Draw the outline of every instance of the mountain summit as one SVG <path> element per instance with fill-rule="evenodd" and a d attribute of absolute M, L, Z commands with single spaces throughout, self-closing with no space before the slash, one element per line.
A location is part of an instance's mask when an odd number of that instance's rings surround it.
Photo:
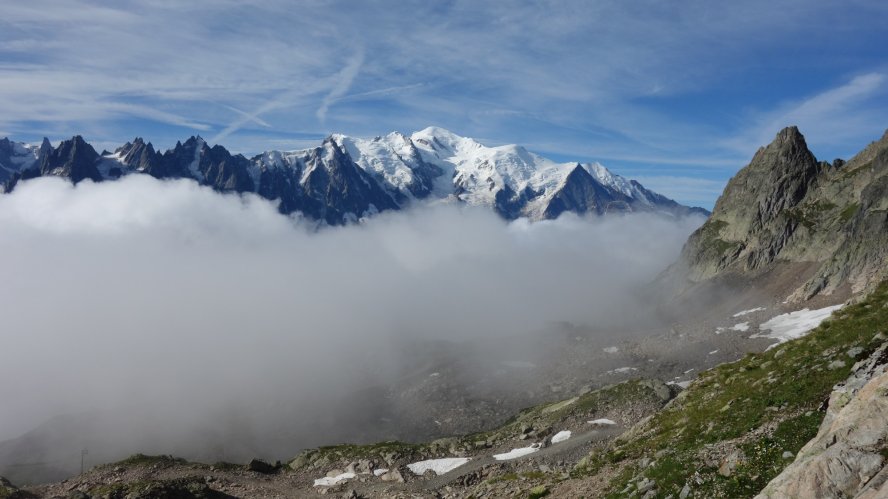
<path fill-rule="evenodd" d="M 758 150 L 750 162 L 731 179 L 716 203 L 710 219 L 691 236 L 683 250 L 682 261 L 670 271 L 693 283 L 734 276 L 774 276 L 782 272 L 801 279 L 794 298 L 807 299 L 818 294 L 829 294 L 841 290 L 852 293 L 870 289 L 888 276 L 888 137 L 888 133 L 846 162 L 838 159 L 831 163 L 817 160 L 809 150 L 803 136 L 795 126 L 779 132 L 772 143 Z"/>
<path fill-rule="evenodd" d="M 8 193 L 19 181 L 40 176 L 68 177 L 72 182 L 114 180 L 126 175 L 140 173 L 159 178 L 189 178 L 222 192 L 255 193 L 267 199 L 278 201 L 281 213 L 298 213 L 336 226 L 383 210 L 398 210 L 419 199 L 447 199 L 491 208 L 505 218 L 553 219 L 565 212 L 600 215 L 631 212 L 659 212 L 677 216 L 709 213 L 703 208 L 689 208 L 613 173 L 598 163 L 557 163 L 516 145 L 488 147 L 439 127 L 428 127 L 409 136 L 396 132 L 366 140 L 334 133 L 317 147 L 294 151 L 268 151 L 251 158 L 232 154 L 220 145 L 210 147 L 202 137 L 192 137 L 162 154 L 139 137 L 110 153 L 99 154 L 78 135 L 53 149 L 46 140 L 39 146 L 0 140 L 0 180 Z"/>

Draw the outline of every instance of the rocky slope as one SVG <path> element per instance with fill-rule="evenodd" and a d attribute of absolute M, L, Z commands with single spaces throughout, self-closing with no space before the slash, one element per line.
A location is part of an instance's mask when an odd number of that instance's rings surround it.
<path fill-rule="evenodd" d="M 875 498 L 888 496 L 888 434 L 888 343 L 885 343 L 868 358 L 855 365 L 848 379 L 836 387 L 830 396 L 828 409 L 817 435 L 801 449 L 793 463 L 770 483 L 755 499 L 777 499 L 789 497 L 842 497 Z"/>
<path fill-rule="evenodd" d="M 888 162 L 888 133 L 847 162 L 840 160 L 829 163 L 818 161 L 809 150 L 804 138 L 797 128 L 791 126 L 779 132 L 773 142 L 756 153 L 751 162 L 731 179 L 716 204 L 710 219 L 693 234 L 683 250 L 681 263 L 672 269 L 671 277 L 684 282 L 683 286 L 718 278 L 762 276 L 781 266 L 804 265 L 809 269 L 806 282 L 797 289 L 794 299 L 806 299 L 818 294 L 830 295 L 844 285 L 853 293 L 868 289 L 888 276 Z"/>
<path fill-rule="evenodd" d="M 299 213 L 331 225 L 342 224 L 380 211 L 400 209 L 419 199 L 447 199 L 488 207 L 506 218 L 528 217 L 533 219 L 554 218 L 565 212 L 598 215 L 639 211 L 664 213 L 674 216 L 709 214 L 703 209 L 686 207 L 607 170 L 599 164 L 556 163 L 514 145 L 490 147 L 433 126 L 408 136 L 396 132 L 371 139 L 361 139 L 332 134 L 317 147 L 296 151 L 268 151 L 252 158 L 234 155 L 220 145 L 210 147 L 201 137 L 193 137 L 162 153 L 139 137 L 112 152 L 98 153 L 78 135 L 54 148 L 45 139 L 40 147 L 0 139 L 0 181 L 8 193 L 21 181 L 40 176 L 68 177 L 72 182 L 114 180 L 130 174 L 146 174 L 161 179 L 191 179 L 221 192 L 252 193 L 276 202 L 283 214 Z"/>

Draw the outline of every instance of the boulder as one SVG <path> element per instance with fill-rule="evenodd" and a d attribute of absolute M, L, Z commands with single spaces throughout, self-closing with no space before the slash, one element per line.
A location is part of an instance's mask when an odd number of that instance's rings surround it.
<path fill-rule="evenodd" d="M 771 499 L 797 497 L 886 497 L 888 477 L 885 450 L 888 439 L 888 343 L 867 359 L 856 364 L 850 377 L 834 389 L 825 418 L 816 437 L 802 448 L 796 460 L 769 483 L 755 499 Z"/>

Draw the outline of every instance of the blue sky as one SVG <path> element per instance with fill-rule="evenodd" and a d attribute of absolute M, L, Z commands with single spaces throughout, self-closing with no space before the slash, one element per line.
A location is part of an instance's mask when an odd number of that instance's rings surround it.
<path fill-rule="evenodd" d="M 497 2 L 459 1 L 137 1 L 32 0 L 5 3 L 0 22 L 0 135 L 27 141 L 81 134 L 99 148 L 111 148 L 140 135 L 164 149 L 195 133 L 244 154 L 311 146 L 331 132 L 368 137 L 393 131 L 410 132 L 434 124 L 492 145 L 515 142 L 557 160 L 595 161 L 682 202 L 710 207 L 727 180 L 784 125 L 798 124 L 819 159 L 846 158 L 883 134 L 888 123 L 888 2 L 881 1 L 571 1 Z"/>

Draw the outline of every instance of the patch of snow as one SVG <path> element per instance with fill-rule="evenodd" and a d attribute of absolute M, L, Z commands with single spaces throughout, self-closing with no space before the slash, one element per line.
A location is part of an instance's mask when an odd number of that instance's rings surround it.
<path fill-rule="evenodd" d="M 777 340 L 770 348 L 784 342 L 801 337 L 816 327 L 836 310 L 841 309 L 842 304 L 814 310 L 806 308 L 801 310 L 775 316 L 759 326 L 763 332 L 750 336 L 750 338 L 767 338 Z"/>
<path fill-rule="evenodd" d="M 565 431 L 560 431 L 553 436 L 550 443 L 557 443 L 568 440 L 572 436 L 572 432 L 568 430 L 563 430 Z"/>
<path fill-rule="evenodd" d="M 535 443 L 528 447 L 512 449 L 512 450 L 506 453 L 498 454 L 494 454 L 493 456 L 495 460 L 509 460 L 514 459 L 536 452 L 541 448 L 541 444 Z"/>
<path fill-rule="evenodd" d="M 326 477 L 314 480 L 314 486 L 323 486 L 327 487 L 335 485 L 342 481 L 350 479 L 355 478 L 356 474 L 351 472 L 347 472 L 340 474 L 333 477 Z"/>
<path fill-rule="evenodd" d="M 196 142 L 195 147 L 194 157 L 192 161 L 188 167 L 190 173 L 200 182 L 202 182 L 204 177 L 202 173 L 199 168 L 202 151 L 205 142 L 202 138 L 198 138 Z"/>
<path fill-rule="evenodd" d="M 610 346 L 612 347 L 607 347 L 603 348 L 603 350 L 605 353 L 612 354 L 619 352 L 619 348 L 614 346 Z"/>
<path fill-rule="evenodd" d="M 429 377 L 436 377 L 440 376 L 440 373 L 438 372 L 434 372 L 430 374 Z"/>
<path fill-rule="evenodd" d="M 725 331 L 726 328 L 722 327 L 717 327 L 715 331 L 715 334 L 718 335 Z"/>
<path fill-rule="evenodd" d="M 719 352 L 719 350 L 717 349 L 712 351 L 711 352 L 710 350 L 709 355 L 713 355 Z"/>
<path fill-rule="evenodd" d="M 453 470 L 467 463 L 472 458 L 441 458 L 437 459 L 433 459 L 416 462 L 407 465 L 408 469 L 415 474 L 421 476 L 429 470 L 434 471 L 437 475 L 441 475 Z"/>
<path fill-rule="evenodd" d="M 767 309 L 764 307 L 755 307 L 757 308 L 747 309 L 749 310 L 744 310 L 733 315 L 734 318 L 738 317 L 759 311 L 762 311 Z"/>
<path fill-rule="evenodd" d="M 689 369 L 685 371 L 684 370 L 684 374 L 688 374 L 696 369 L 692 368 L 690 369 Z"/>
<path fill-rule="evenodd" d="M 618 424 L 614 421 L 606 418 L 600 418 L 590 421 L 588 421 L 588 424 L 606 426 Z"/>
<path fill-rule="evenodd" d="M 394 187 L 404 194 L 410 196 L 409 186 L 414 182 L 414 169 L 421 165 L 422 160 L 411 139 L 398 132 L 393 132 L 383 137 L 376 137 L 370 140 L 354 138 L 339 134 L 334 134 L 333 139 L 341 149 L 347 152 L 357 165 L 369 173 L 382 178 L 385 182 Z"/>
<path fill-rule="evenodd" d="M 373 471 L 373 475 L 377 477 L 378 477 L 388 472 L 390 470 L 386 468 L 380 468 L 378 469 L 374 469 Z"/>
<path fill-rule="evenodd" d="M 742 322 L 744 323 L 739 323 L 734 325 L 729 329 L 736 331 L 744 332 L 749 330 L 749 323 L 747 322 Z"/>

